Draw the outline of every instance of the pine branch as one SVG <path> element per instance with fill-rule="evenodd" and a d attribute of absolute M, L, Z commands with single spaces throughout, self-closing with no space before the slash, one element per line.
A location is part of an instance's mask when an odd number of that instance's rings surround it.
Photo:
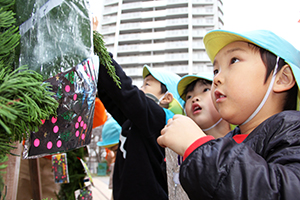
<path fill-rule="evenodd" d="M 93 35 L 94 51 L 99 58 L 100 60 L 100 64 L 106 67 L 107 71 L 107 72 L 117 85 L 120 89 L 121 87 L 121 83 L 119 77 L 116 75 L 114 66 L 112 64 L 111 58 L 104 44 L 104 42 L 102 38 L 102 35 L 96 31 L 93 31 Z"/>

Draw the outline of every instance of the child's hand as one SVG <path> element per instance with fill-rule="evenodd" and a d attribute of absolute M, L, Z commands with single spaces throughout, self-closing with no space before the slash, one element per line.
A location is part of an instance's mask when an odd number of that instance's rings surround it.
<path fill-rule="evenodd" d="M 198 139 L 204 136 L 206 136 L 196 123 L 190 118 L 182 115 L 175 115 L 173 118 L 168 120 L 168 124 L 163 128 L 161 132 L 161 136 L 158 137 L 157 141 L 160 146 L 164 147 L 168 147 L 180 155 L 183 156 L 187 148 Z"/>

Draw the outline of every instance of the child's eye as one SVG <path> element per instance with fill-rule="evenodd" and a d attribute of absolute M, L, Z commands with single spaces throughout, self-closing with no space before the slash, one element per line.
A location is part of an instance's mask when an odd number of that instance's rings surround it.
<path fill-rule="evenodd" d="M 218 69 L 214 69 L 213 73 L 214 75 L 218 74 L 219 70 Z"/>
<path fill-rule="evenodd" d="M 190 99 L 191 97 L 191 95 L 186 95 L 186 100 Z"/>
<path fill-rule="evenodd" d="M 206 88 L 202 91 L 205 92 L 210 91 L 210 88 Z"/>
<path fill-rule="evenodd" d="M 238 60 L 240 59 L 233 57 L 230 62 L 230 64 L 233 64 L 240 61 Z"/>

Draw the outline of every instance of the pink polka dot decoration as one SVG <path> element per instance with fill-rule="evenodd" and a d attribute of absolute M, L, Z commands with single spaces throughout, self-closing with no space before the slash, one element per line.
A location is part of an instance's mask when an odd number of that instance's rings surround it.
<path fill-rule="evenodd" d="M 79 123 L 77 121 L 75 124 L 75 128 L 78 129 L 79 127 Z"/>
<path fill-rule="evenodd" d="M 87 127 L 87 124 L 84 124 L 83 127 L 84 131 Z"/>
<path fill-rule="evenodd" d="M 83 117 L 79 116 L 77 121 L 80 122 L 81 122 L 82 118 Z"/>
<path fill-rule="evenodd" d="M 74 94 L 73 99 L 75 102 L 77 99 L 77 94 Z"/>
<path fill-rule="evenodd" d="M 36 138 L 34 141 L 34 146 L 37 147 L 40 145 L 40 140 Z"/>
<path fill-rule="evenodd" d="M 67 93 L 70 92 L 70 87 L 71 86 L 67 85 L 65 86 L 65 90 Z"/>
<path fill-rule="evenodd" d="M 51 141 L 50 140 L 47 144 L 47 148 L 50 149 L 51 149 L 53 145 Z"/>
<path fill-rule="evenodd" d="M 79 136 L 79 132 L 78 129 L 75 133 L 75 136 L 78 137 Z"/>
<path fill-rule="evenodd" d="M 58 126 L 54 126 L 53 128 L 53 132 L 56 133 L 59 131 L 59 127 Z"/>
<path fill-rule="evenodd" d="M 57 122 L 57 118 L 56 117 L 52 117 L 51 120 L 51 121 L 53 124 Z"/>
<path fill-rule="evenodd" d="M 81 127 L 83 127 L 84 123 L 84 121 L 81 121 L 80 124 Z"/>
<path fill-rule="evenodd" d="M 57 144 L 57 146 L 59 149 L 62 145 L 62 141 L 60 140 L 58 140 L 56 146 Z"/>
<path fill-rule="evenodd" d="M 83 141 L 85 138 L 85 134 L 81 134 L 83 135 L 81 137 Z"/>

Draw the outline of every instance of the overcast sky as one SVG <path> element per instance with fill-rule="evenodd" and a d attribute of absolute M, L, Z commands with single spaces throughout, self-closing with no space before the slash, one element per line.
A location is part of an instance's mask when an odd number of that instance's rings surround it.
<path fill-rule="evenodd" d="M 300 0 L 223 0 L 224 21 L 224 25 L 223 29 L 240 32 L 251 30 L 260 29 L 266 29 L 270 30 L 283 37 L 290 42 L 297 48 L 300 50 L 300 23 L 298 22 L 300 19 Z M 100 8 L 103 0 L 90 0 L 94 14 L 102 14 Z"/>
<path fill-rule="evenodd" d="M 265 29 L 270 30 L 283 37 L 290 42 L 300 51 L 300 23 L 298 22 L 300 19 L 300 0 L 223 0 L 224 21 L 224 25 L 223 29 L 233 31 L 241 32 L 250 30 L 261 29 Z"/>

